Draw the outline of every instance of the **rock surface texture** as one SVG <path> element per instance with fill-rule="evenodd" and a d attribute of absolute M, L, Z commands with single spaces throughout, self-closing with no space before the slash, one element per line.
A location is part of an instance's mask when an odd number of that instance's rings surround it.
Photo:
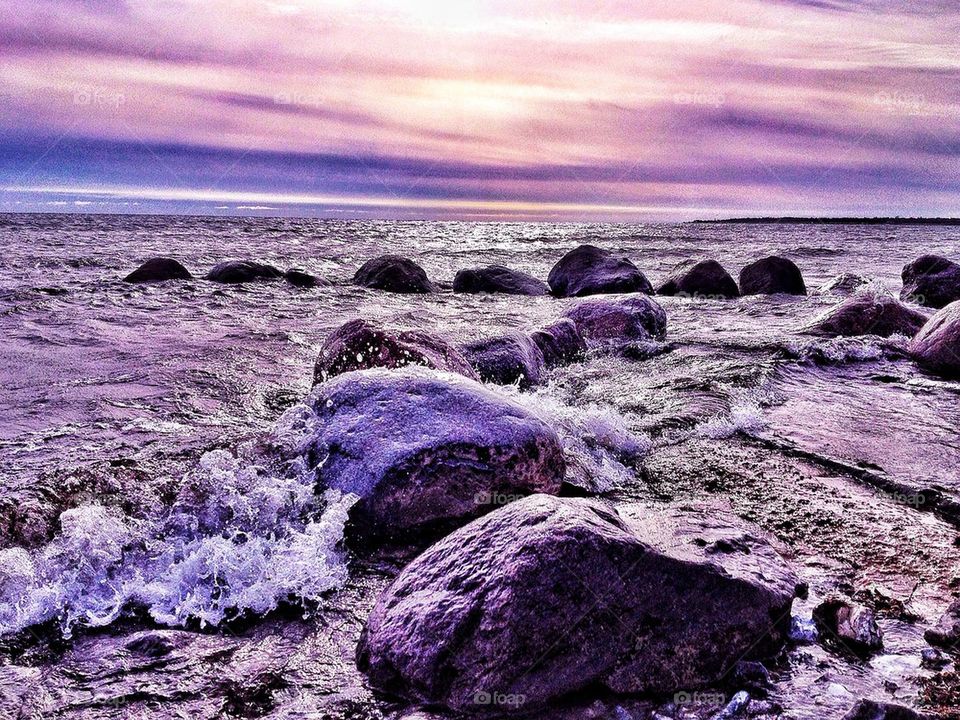
<path fill-rule="evenodd" d="M 576 297 L 596 294 L 629 293 L 639 292 L 653 294 L 653 287 L 642 272 L 628 258 L 615 256 L 608 251 L 591 245 L 582 245 L 562 257 L 549 272 L 548 284 L 552 293 L 560 297 Z"/>
<path fill-rule="evenodd" d="M 828 337 L 874 335 L 885 337 L 897 334 L 913 337 L 927 321 L 926 316 L 921 313 L 906 306 L 893 297 L 862 290 L 812 321 L 805 331 L 809 333 Z"/>
<path fill-rule="evenodd" d="M 656 301 L 645 295 L 636 295 L 628 297 L 615 299 L 596 299 L 580 301 L 566 312 L 566 317 L 573 321 L 578 330 L 589 343 L 598 345 L 650 340 L 662 340 L 666 334 L 667 322 L 666 313 Z"/>
<path fill-rule="evenodd" d="M 933 255 L 925 255 L 904 266 L 902 273 L 903 288 L 901 292 L 901 299 L 930 307 L 941 308 L 960 299 L 960 265 L 941 256 Z"/>
<path fill-rule="evenodd" d="M 921 328 L 911 343 L 911 353 L 916 361 L 923 367 L 933 372 L 946 377 L 960 377 L 960 300 L 947 306 L 936 312 L 932 318 Z"/>
<path fill-rule="evenodd" d="M 367 261 L 355 274 L 353 280 L 355 284 L 375 289 L 398 293 L 415 294 L 422 294 L 436 292 L 436 288 L 422 268 L 411 260 L 397 255 L 385 255 Z"/>
<path fill-rule="evenodd" d="M 498 293 L 535 296 L 545 295 L 549 294 L 549 288 L 544 282 L 528 274 L 497 265 L 486 266 L 488 267 L 460 270 L 454 278 L 453 287 L 454 292 L 461 293 Z"/>

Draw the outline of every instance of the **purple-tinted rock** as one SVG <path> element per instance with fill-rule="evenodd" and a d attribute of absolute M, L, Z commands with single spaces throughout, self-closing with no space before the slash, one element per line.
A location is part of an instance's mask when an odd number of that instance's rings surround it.
<path fill-rule="evenodd" d="M 932 720 L 932 716 L 919 713 L 903 706 L 863 699 L 857 702 L 855 706 L 843 716 L 843 720 Z"/>
<path fill-rule="evenodd" d="M 924 324 L 911 343 L 911 354 L 920 365 L 930 371 L 945 377 L 960 377 L 960 300 L 939 310 Z"/>
<path fill-rule="evenodd" d="M 927 642 L 933 645 L 945 648 L 952 648 L 960 646 L 960 599 L 951 604 L 939 620 L 936 626 L 925 631 L 924 636 Z"/>
<path fill-rule="evenodd" d="M 897 334 L 913 337 L 928 320 L 925 315 L 906 306 L 893 297 L 868 291 L 861 291 L 826 312 L 814 320 L 806 329 L 807 333 L 831 337 L 871 335 L 886 337 Z"/>
<path fill-rule="evenodd" d="M 816 607 L 813 612 L 813 619 L 816 624 L 821 637 L 829 644 L 836 645 L 857 655 L 868 656 L 883 649 L 883 635 L 877 623 L 874 612 L 869 608 L 848 602 L 839 598 L 830 598 Z"/>
<path fill-rule="evenodd" d="M 314 385 L 346 372 L 375 368 L 395 368 L 411 365 L 420 365 L 438 370 L 455 373 L 474 379 L 479 378 L 466 358 L 454 347 L 441 338 L 419 331 L 388 332 L 361 319 L 346 322 L 326 339 L 316 361 L 314 371 Z"/>
<path fill-rule="evenodd" d="M 740 293 L 736 283 L 726 270 L 716 260 L 688 260 L 678 265 L 667 279 L 657 290 L 658 294 L 673 296 L 690 297 L 700 299 L 718 299 L 739 297 Z"/>
<path fill-rule="evenodd" d="M 309 273 L 295 269 L 291 269 L 284 273 L 284 277 L 288 283 L 296 287 L 305 288 L 310 288 L 328 285 L 329 283 Z"/>
<path fill-rule="evenodd" d="M 546 367 L 543 353 L 530 337 L 518 332 L 513 332 L 506 335 L 489 338 L 470 343 L 463 347 L 463 353 L 482 381 L 503 385 L 517 384 L 521 389 L 539 384 Z"/>
<path fill-rule="evenodd" d="M 586 356 L 587 348 L 584 338 L 573 321 L 565 318 L 549 326 L 531 333 L 531 339 L 542 352 L 545 364 L 549 368 L 582 360 Z"/>
<path fill-rule="evenodd" d="M 227 261 L 218 264 L 207 273 L 206 279 L 215 282 L 229 284 L 237 284 L 251 282 L 259 280 L 271 280 L 283 277 L 283 273 L 275 267 L 269 265 L 250 261 L 243 260 L 239 261 Z"/>
<path fill-rule="evenodd" d="M 605 687 L 617 693 L 657 693 L 697 687 L 718 680 L 739 661 L 777 653 L 786 638 L 796 578 L 786 564 L 761 535 L 719 511 L 683 512 L 628 506 L 618 512 L 599 502 L 537 495 L 517 501 L 466 526 L 433 545 L 406 567 L 378 599 L 358 645 L 358 664 L 374 686 L 416 702 L 442 705 L 460 713 L 479 712 L 475 699 L 496 693 L 524 699 L 517 711 L 532 711 L 556 698 L 588 688 Z"/>
<path fill-rule="evenodd" d="M 534 296 L 547 295 L 550 289 L 540 280 L 528 274 L 499 265 L 492 265 L 487 267 L 461 270 L 456 274 L 453 284 L 453 291 L 457 293 L 498 293 Z"/>
<path fill-rule="evenodd" d="M 821 286 L 818 291 L 821 294 L 831 294 L 845 296 L 851 295 L 871 282 L 870 278 L 854 273 L 842 273 L 835 276 Z"/>
<path fill-rule="evenodd" d="M 664 338 L 666 334 L 667 319 L 665 311 L 656 301 L 645 295 L 635 295 L 628 297 L 613 299 L 595 299 L 580 301 L 566 312 L 566 317 L 574 322 L 578 330 L 589 343 L 601 345 L 610 344 L 621 344 L 630 342 Z"/>
<path fill-rule="evenodd" d="M 645 276 L 629 259 L 612 255 L 609 251 L 590 245 L 582 245 L 562 257 L 551 270 L 548 277 L 548 284 L 552 293 L 560 297 L 576 297 L 597 294 L 630 293 L 639 292 L 652 294 L 653 288 Z"/>
<path fill-rule="evenodd" d="M 355 284 L 370 288 L 383 290 L 396 293 L 419 294 L 436 292 L 436 288 L 422 268 L 410 259 L 395 255 L 385 255 L 367 261 L 356 273 L 353 280 Z"/>
<path fill-rule="evenodd" d="M 307 458 L 315 469 L 318 486 L 353 493 L 360 498 L 351 510 L 351 520 L 362 535 L 375 540 L 423 535 L 453 527 L 494 508 L 490 497 L 512 497 L 536 492 L 557 493 L 566 468 L 560 441 L 555 431 L 525 408 L 471 380 L 412 366 L 395 370 L 369 370 L 341 375 L 316 388 L 310 398 L 317 417 L 317 432 L 308 445 Z"/>
<path fill-rule="evenodd" d="M 767 294 L 807 295 L 807 291 L 801 272 L 795 263 L 787 258 L 776 256 L 770 256 L 756 261 L 748 265 L 741 270 L 739 278 L 740 291 L 742 295 Z"/>
<path fill-rule="evenodd" d="M 140 283 L 159 282 L 171 280 L 187 280 L 194 276 L 178 261 L 172 258 L 162 257 L 155 257 L 146 261 L 138 268 L 125 277 L 124 281 L 130 283 Z"/>
<path fill-rule="evenodd" d="M 902 271 L 903 288 L 901 292 L 901 299 L 934 308 L 941 308 L 960 299 L 960 265 L 941 256 L 933 255 L 924 255 L 904 267 Z"/>

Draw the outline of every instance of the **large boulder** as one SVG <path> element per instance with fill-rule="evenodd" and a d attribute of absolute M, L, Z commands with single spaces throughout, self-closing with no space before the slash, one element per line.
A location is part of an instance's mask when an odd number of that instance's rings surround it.
<path fill-rule="evenodd" d="M 925 631 L 924 636 L 927 642 L 933 645 L 945 648 L 960 647 L 960 599 L 950 605 L 938 622 L 936 626 Z"/>
<path fill-rule="evenodd" d="M 618 344 L 655 339 L 659 340 L 665 337 L 667 324 L 666 313 L 656 301 L 644 294 L 614 299 L 596 299 L 580 301 L 566 312 L 566 317 L 573 321 L 580 332 L 587 341 L 596 345 Z"/>
<path fill-rule="evenodd" d="M 505 335 L 483 339 L 463 346 L 463 353 L 482 381 L 503 385 L 517 384 L 521 389 L 539 384 L 546 367 L 543 353 L 531 338 L 519 332 L 512 332 Z"/>
<path fill-rule="evenodd" d="M 422 268 L 410 259 L 395 255 L 384 255 L 367 261 L 356 273 L 352 281 L 358 285 L 398 293 L 418 294 L 435 292 L 436 288 Z"/>
<path fill-rule="evenodd" d="M 486 267 L 460 270 L 454 278 L 453 289 L 455 293 L 498 293 L 536 296 L 549 294 L 549 287 L 540 280 L 528 274 L 499 265 L 491 265 Z"/>
<path fill-rule="evenodd" d="M 872 335 L 887 337 L 896 334 L 912 337 L 917 333 L 927 320 L 926 316 L 906 306 L 891 296 L 871 291 L 860 291 L 816 318 L 805 329 L 806 333 L 830 337 Z"/>
<path fill-rule="evenodd" d="M 919 713 L 903 706 L 866 699 L 861 699 L 843 716 L 842 720 L 933 720 L 932 716 Z"/>
<path fill-rule="evenodd" d="M 325 341 L 316 360 L 314 371 L 314 384 L 320 383 L 342 373 L 373 368 L 395 368 L 411 365 L 418 365 L 459 374 L 474 379 L 478 377 L 465 357 L 454 347 L 442 339 L 420 331 L 388 332 L 360 318 L 346 323 L 331 334 Z"/>
<path fill-rule="evenodd" d="M 576 297 L 596 294 L 629 293 L 640 292 L 649 294 L 653 293 L 653 288 L 642 272 L 627 258 L 615 256 L 608 251 L 592 245 L 582 245 L 563 256 L 550 271 L 548 281 L 551 292 L 558 297 Z"/>
<path fill-rule="evenodd" d="M 769 256 L 756 261 L 746 266 L 741 270 L 739 278 L 740 293 L 744 295 L 765 294 L 776 294 L 807 295 L 807 290 L 801 272 L 795 263 L 786 258 L 778 256 Z"/>
<path fill-rule="evenodd" d="M 479 712 L 475 699 L 495 693 L 523 700 L 512 710 L 532 711 L 553 699 L 588 688 L 605 687 L 617 693 L 656 693 L 698 688 L 718 680 L 739 661 L 777 653 L 787 636 L 796 578 L 764 538 L 719 511 L 685 513 L 629 505 L 618 512 L 599 502 L 537 495 L 513 503 L 458 530 L 431 547 L 407 566 L 377 600 L 358 645 L 358 664 L 375 687 L 419 703 L 441 704 L 457 712 Z"/>
<path fill-rule="evenodd" d="M 576 324 L 568 318 L 564 318 L 546 327 L 533 332 L 530 338 L 543 354 L 545 364 L 548 368 L 571 363 L 584 359 L 587 352 L 586 343 Z"/>
<path fill-rule="evenodd" d="M 206 279 L 215 282 L 229 284 L 237 284 L 251 282 L 259 280 L 271 280 L 283 277 L 283 273 L 273 266 L 246 260 L 222 262 L 213 267 L 207 274 Z"/>
<path fill-rule="evenodd" d="M 939 310 L 922 327 L 913 339 L 910 349 L 913 357 L 920 365 L 934 373 L 948 377 L 960 377 L 960 301 L 956 301 Z"/>
<path fill-rule="evenodd" d="M 933 255 L 924 255 L 904 267 L 902 271 L 903 288 L 901 292 L 901 299 L 930 307 L 941 308 L 960 299 L 960 265 L 941 256 Z"/>
<path fill-rule="evenodd" d="M 524 407 L 467 378 L 409 366 L 394 370 L 369 370 L 341 375 L 315 388 L 309 399 L 316 417 L 316 429 L 305 450 L 305 460 L 315 469 L 318 488 L 333 488 L 359 496 L 351 511 L 352 530 L 367 540 L 409 539 L 447 530 L 496 507 L 493 499 L 559 491 L 565 468 L 562 446 L 554 430 Z"/>
<path fill-rule="evenodd" d="M 736 282 L 716 260 L 688 260 L 676 266 L 666 281 L 656 291 L 663 295 L 689 297 L 701 299 L 735 298 L 740 295 Z"/>
<path fill-rule="evenodd" d="M 123 280 L 129 283 L 142 283 L 159 282 L 171 280 L 187 280 L 194 276 L 178 261 L 172 258 L 164 257 L 155 257 L 148 260 L 135 270 L 126 276 Z"/>

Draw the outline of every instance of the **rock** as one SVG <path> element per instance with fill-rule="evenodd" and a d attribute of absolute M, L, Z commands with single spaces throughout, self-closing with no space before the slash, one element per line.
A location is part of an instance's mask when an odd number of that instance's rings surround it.
<path fill-rule="evenodd" d="M 748 690 L 753 697 L 766 697 L 773 686 L 768 670 L 762 663 L 755 661 L 741 661 L 736 664 L 728 684 L 736 688 L 742 688 Z"/>
<path fill-rule="evenodd" d="M 515 384 L 522 388 L 526 388 L 539 384 L 546 367 L 543 353 L 530 337 L 518 332 L 514 332 L 506 335 L 480 340 L 463 346 L 463 353 L 482 381 L 503 385 Z"/>
<path fill-rule="evenodd" d="M 950 378 L 960 376 L 960 300 L 938 310 L 934 315 L 919 331 L 911 343 L 910 350 L 913 357 L 921 366 L 937 374 Z"/>
<path fill-rule="evenodd" d="M 852 294 L 861 288 L 872 283 L 871 279 L 867 277 L 853 273 L 842 273 L 834 277 L 819 288 L 819 294 L 833 294 L 847 296 Z"/>
<path fill-rule="evenodd" d="M 874 612 L 869 608 L 851 603 L 839 598 L 829 598 L 813 610 L 813 618 L 823 639 L 859 656 L 868 656 L 883 649 L 883 635 L 877 623 Z"/>
<path fill-rule="evenodd" d="M 934 308 L 941 308 L 960 299 L 960 265 L 941 256 L 933 255 L 925 255 L 903 267 L 902 273 L 903 287 L 901 293 L 901 299 Z"/>
<path fill-rule="evenodd" d="M 615 257 L 609 251 L 590 245 L 582 245 L 563 256 L 550 271 L 548 281 L 551 292 L 558 297 L 576 297 L 596 294 L 627 293 L 638 292 L 652 294 L 653 288 L 645 276 L 631 261 L 624 257 Z"/>
<path fill-rule="evenodd" d="M 456 274 L 453 284 L 453 291 L 457 293 L 499 293 L 536 296 L 549 294 L 549 287 L 540 280 L 528 274 L 499 265 L 491 265 L 487 267 L 461 270 Z"/>
<path fill-rule="evenodd" d="M 863 699 L 859 701 L 843 718 L 843 720 L 930 720 L 930 716 L 920 714 L 902 706 Z"/>
<path fill-rule="evenodd" d="M 664 283 L 657 289 L 658 294 L 706 299 L 734 298 L 740 295 L 736 282 L 716 260 L 706 260 L 698 261 L 688 260 L 678 265 Z"/>
<path fill-rule="evenodd" d="M 932 645 L 947 648 L 957 647 L 960 642 L 960 599 L 951 604 L 939 620 L 936 626 L 925 631 L 924 638 Z"/>
<path fill-rule="evenodd" d="M 396 539 L 446 530 L 494 508 L 491 498 L 513 498 L 535 492 L 558 493 L 566 465 L 557 432 L 525 408 L 471 380 L 422 368 L 408 367 L 395 370 L 369 370 L 341 375 L 315 388 L 311 398 L 317 421 L 317 431 L 305 453 L 311 467 L 315 467 L 318 486 L 356 494 L 360 498 L 350 511 L 353 528 L 362 537 L 374 540 Z"/>
<path fill-rule="evenodd" d="M 438 370 L 456 373 L 472 379 L 479 378 L 465 357 L 455 348 L 442 339 L 419 331 L 388 332 L 361 319 L 346 322 L 326 339 L 317 358 L 314 369 L 314 385 L 346 372 L 375 368 L 395 368 L 411 365 L 420 365 Z"/>
<path fill-rule="evenodd" d="M 352 282 L 358 285 L 391 292 L 412 294 L 436 292 L 436 288 L 428 278 L 426 272 L 418 265 L 409 259 L 395 255 L 384 255 L 367 261 L 356 273 Z"/>
<path fill-rule="evenodd" d="M 140 283 L 159 282 L 171 280 L 185 280 L 192 279 L 192 274 L 178 261 L 172 258 L 162 257 L 155 257 L 148 260 L 124 278 L 124 282 L 133 283 Z"/>
<path fill-rule="evenodd" d="M 220 263 L 210 270 L 206 277 L 207 280 L 220 283 L 233 284 L 245 283 L 260 280 L 277 279 L 283 277 L 283 273 L 275 267 L 268 265 L 244 260 L 239 261 L 228 261 Z"/>
<path fill-rule="evenodd" d="M 614 299 L 597 299 L 581 301 L 567 311 L 566 316 L 573 321 L 584 338 L 592 344 L 602 345 L 627 343 L 640 340 L 663 339 L 666 334 L 666 313 L 656 301 L 646 295 L 635 295 L 629 297 Z"/>
<path fill-rule="evenodd" d="M 732 719 L 746 716 L 748 712 L 750 703 L 750 694 L 744 690 L 736 693 L 722 710 L 718 713 L 712 716 L 711 720 L 734 720 Z"/>
<path fill-rule="evenodd" d="M 868 291 L 861 291 L 816 318 L 804 331 L 808 333 L 830 337 L 842 336 L 876 335 L 885 338 L 897 333 L 911 338 L 917 333 L 927 320 L 924 315 L 906 306 L 891 296 Z"/>
<path fill-rule="evenodd" d="M 664 693 L 701 686 L 719 679 L 736 662 L 778 652 L 786 633 L 796 577 L 767 542 L 721 511 L 654 511 L 642 506 L 625 506 L 618 512 L 597 501 L 536 495 L 511 504 L 464 527 L 433 545 L 406 567 L 377 600 L 358 645 L 358 667 L 367 674 L 373 686 L 416 702 L 444 705 L 458 713 L 471 711 L 478 693 L 501 693 L 524 697 L 523 712 L 582 689 L 604 687 L 616 693 Z"/>
<path fill-rule="evenodd" d="M 787 258 L 776 256 L 771 256 L 759 260 L 748 265 L 741 270 L 739 278 L 740 291 L 742 295 L 765 294 L 777 294 L 806 295 L 807 291 L 802 275 L 797 265 Z"/>
<path fill-rule="evenodd" d="M 314 288 L 312 287 L 327 285 L 328 283 L 313 275 L 297 269 L 290 269 L 283 275 L 287 282 L 296 287 L 307 288 Z"/>
<path fill-rule="evenodd" d="M 951 660 L 940 650 L 936 648 L 924 648 L 921 652 L 921 666 L 928 669 L 939 670 L 950 664 Z"/>
<path fill-rule="evenodd" d="M 570 319 L 564 318 L 549 326 L 536 331 L 531 334 L 531 339 L 543 354 L 545 364 L 548 368 L 579 361 L 586 356 L 587 348 L 584 338 L 574 322 Z"/>

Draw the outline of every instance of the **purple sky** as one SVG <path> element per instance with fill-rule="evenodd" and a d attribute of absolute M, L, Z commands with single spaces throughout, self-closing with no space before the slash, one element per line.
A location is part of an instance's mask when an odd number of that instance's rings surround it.
<path fill-rule="evenodd" d="M 960 215 L 960 5 L 954 1 L 840 0 L 688 0 L 684 2 L 383 0 L 0 0 L 0 211 L 88 211 L 298 214 L 343 217 L 423 217 L 661 220 L 752 214 Z"/>

